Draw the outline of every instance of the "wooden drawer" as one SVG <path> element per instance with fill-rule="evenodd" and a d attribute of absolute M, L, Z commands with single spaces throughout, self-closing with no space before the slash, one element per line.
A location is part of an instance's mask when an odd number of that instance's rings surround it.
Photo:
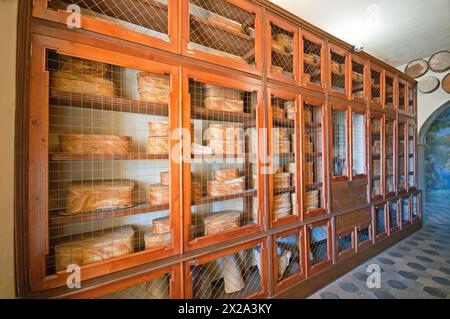
<path fill-rule="evenodd" d="M 332 210 L 335 211 L 342 210 L 367 203 L 367 186 L 368 182 L 367 179 L 362 179 L 358 180 L 339 182 L 334 182 L 331 184 L 332 202 Z"/>
<path fill-rule="evenodd" d="M 360 210 L 342 215 L 336 217 L 336 232 L 339 233 L 344 232 L 344 231 L 359 225 L 366 225 L 371 223 L 371 213 L 370 208 Z"/>

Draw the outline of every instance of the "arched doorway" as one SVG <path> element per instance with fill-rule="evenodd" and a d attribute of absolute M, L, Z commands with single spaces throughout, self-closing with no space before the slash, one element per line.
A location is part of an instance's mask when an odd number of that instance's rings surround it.
<path fill-rule="evenodd" d="M 450 217 L 445 215 L 450 214 L 450 101 L 447 101 L 428 118 L 422 127 L 419 133 L 419 187 L 424 190 L 424 204 L 425 214 L 424 218 L 425 222 L 440 222 Z"/>

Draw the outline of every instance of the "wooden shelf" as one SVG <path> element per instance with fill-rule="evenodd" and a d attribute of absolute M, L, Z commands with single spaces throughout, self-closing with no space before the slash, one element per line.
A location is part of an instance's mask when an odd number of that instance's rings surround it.
<path fill-rule="evenodd" d="M 209 109 L 201 107 L 191 107 L 191 118 L 197 119 L 210 120 L 218 121 L 235 122 L 240 122 L 251 121 L 256 119 L 256 113 L 236 112 L 232 112 Z"/>
<path fill-rule="evenodd" d="M 295 124 L 295 121 L 293 120 L 287 119 L 283 119 L 273 118 L 273 123 L 275 127 L 284 128 L 294 128 Z"/>
<path fill-rule="evenodd" d="M 111 160 L 109 161 L 116 160 L 160 160 L 169 159 L 169 154 L 150 154 L 152 155 L 144 154 L 114 155 L 76 155 L 65 153 L 49 153 L 49 161 L 106 161 Z"/>
<path fill-rule="evenodd" d="M 315 184 L 305 185 L 305 190 L 306 192 L 322 189 L 322 183 L 317 183 Z"/>
<path fill-rule="evenodd" d="M 274 188 L 274 194 L 277 195 L 284 193 L 290 192 L 291 193 L 295 192 L 295 186 L 290 186 L 292 187 L 278 188 Z"/>
<path fill-rule="evenodd" d="M 160 104 L 142 101 L 126 99 L 118 97 L 102 96 L 79 93 L 68 93 L 55 90 L 50 90 L 50 104 L 59 107 L 72 107 L 102 110 L 122 112 L 142 114 L 164 116 L 168 116 L 168 111 L 169 109 L 168 104 Z"/>
<path fill-rule="evenodd" d="M 192 202 L 192 205 L 201 205 L 213 203 L 217 202 L 221 202 L 231 200 L 255 196 L 257 194 L 257 190 L 255 189 L 250 189 L 239 193 L 220 196 L 206 196 L 201 199 L 202 200 Z"/>
<path fill-rule="evenodd" d="M 74 215 L 60 215 L 61 210 L 57 211 L 53 211 L 49 212 L 49 226 L 58 226 L 75 223 L 96 221 L 97 220 L 107 219 L 147 213 L 163 211 L 169 209 L 169 205 L 151 205 L 147 203 L 141 203 L 137 205 L 132 207 L 113 209 L 107 209 L 86 213 L 82 213 Z"/>

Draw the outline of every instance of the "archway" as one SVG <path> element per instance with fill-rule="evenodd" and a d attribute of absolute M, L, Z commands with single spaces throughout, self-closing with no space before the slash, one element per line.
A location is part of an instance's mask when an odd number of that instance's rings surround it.
<path fill-rule="evenodd" d="M 450 101 L 447 101 L 432 114 L 425 122 L 420 130 L 419 135 L 419 188 L 424 189 L 424 206 L 425 212 L 424 216 L 425 223 L 432 221 L 437 223 L 442 218 L 442 214 L 446 214 L 450 213 L 450 120 Z"/>

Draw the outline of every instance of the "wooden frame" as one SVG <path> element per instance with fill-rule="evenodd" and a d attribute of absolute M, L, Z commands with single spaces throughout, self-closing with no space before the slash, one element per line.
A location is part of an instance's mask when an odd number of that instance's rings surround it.
<path fill-rule="evenodd" d="M 213 252 L 188 261 L 184 262 L 184 298 L 189 299 L 193 299 L 193 275 L 189 267 L 201 265 L 238 252 L 253 248 L 259 244 L 260 246 L 260 263 L 261 267 L 260 271 L 261 279 L 260 286 L 261 284 L 261 291 L 245 297 L 247 299 L 259 299 L 267 297 L 269 293 L 267 285 L 269 279 L 268 274 L 268 267 L 267 263 L 268 257 L 268 252 L 267 241 L 263 239 L 259 239 L 236 246 L 232 246 L 225 249 Z"/>
<path fill-rule="evenodd" d="M 182 264 L 175 264 L 173 265 L 164 267 L 159 269 L 134 276 L 104 283 L 94 287 L 85 289 L 79 292 L 63 296 L 63 298 L 76 299 L 92 299 L 102 297 L 115 292 L 133 287 L 134 286 L 157 279 L 167 274 L 171 273 L 171 278 L 169 284 L 169 293 L 170 299 L 178 299 L 183 298 L 182 279 Z"/>
<path fill-rule="evenodd" d="M 410 82 L 407 82 L 407 92 L 408 97 L 407 102 L 407 112 L 409 116 L 416 117 L 417 115 L 417 90 L 415 85 Z M 413 108 L 411 113 L 410 106 L 410 101 L 409 97 L 410 89 L 412 92 L 412 96 L 413 102 L 412 106 Z"/>
<path fill-rule="evenodd" d="M 255 27 L 254 50 L 249 52 L 248 54 L 255 54 L 255 67 L 243 62 L 234 60 L 230 58 L 224 58 L 196 49 L 191 49 L 187 46 L 190 42 L 190 16 L 189 5 L 192 0 L 181 0 L 181 51 L 183 55 L 220 65 L 255 74 L 261 74 L 262 68 L 262 50 L 261 46 L 262 40 L 262 15 L 261 8 L 246 0 L 221 0 L 229 3 L 246 11 L 255 15 Z M 234 34 L 235 37 L 245 38 L 249 41 L 248 36 Z M 221 30 L 225 32 L 229 31 Z"/>
<path fill-rule="evenodd" d="M 33 36 L 33 61 L 31 71 L 30 97 L 35 103 L 30 104 L 29 158 L 29 221 L 30 228 L 28 229 L 29 243 L 29 256 L 32 261 L 31 268 L 31 291 L 38 291 L 65 285 L 69 273 L 61 272 L 51 276 L 45 276 L 45 255 L 49 252 L 48 239 L 48 192 L 47 188 L 48 154 L 48 118 L 49 100 L 48 91 L 49 76 L 45 68 L 45 54 L 47 49 L 55 50 L 60 53 L 126 67 L 134 68 L 157 73 L 168 73 L 172 76 L 171 80 L 170 111 L 170 126 L 174 129 L 178 128 L 178 120 L 180 112 L 177 92 L 178 84 L 178 68 L 133 57 L 79 44 L 73 44 L 64 40 L 39 36 Z M 172 246 L 154 251 L 144 251 L 133 254 L 133 258 L 127 255 L 81 267 L 83 280 L 128 268 L 154 260 L 165 258 L 179 253 L 181 248 L 179 244 L 180 225 L 179 206 L 179 188 L 174 185 L 179 185 L 180 180 L 178 163 L 171 161 L 170 165 L 172 189 L 170 214 L 173 231 Z"/>
<path fill-rule="evenodd" d="M 372 107 L 381 109 L 383 104 L 384 93 L 384 73 L 383 69 L 375 64 L 369 62 L 368 65 L 368 69 L 369 69 L 367 78 L 368 78 L 369 83 L 368 87 L 368 95 L 369 105 Z M 379 99 L 378 101 L 374 100 L 372 92 L 372 89 L 374 84 L 372 84 L 372 71 L 375 71 L 379 73 L 380 80 L 379 89 Z"/>
<path fill-rule="evenodd" d="M 267 91 L 267 117 L 268 139 L 267 137 L 268 145 L 268 152 L 270 159 L 271 174 L 268 175 L 269 184 L 268 182 L 269 200 L 269 223 L 270 227 L 275 227 L 295 222 L 301 220 L 303 216 L 301 209 L 301 199 L 300 190 L 302 186 L 300 170 L 301 160 L 300 132 L 299 121 L 300 117 L 299 106 L 299 97 L 295 93 L 270 87 Z M 296 143 L 291 145 L 295 148 L 296 177 L 295 188 L 297 200 L 296 206 L 297 210 L 294 214 L 293 210 L 291 215 L 278 220 L 274 220 L 273 211 L 274 185 L 274 158 L 275 154 L 273 153 L 272 144 L 273 120 L 272 104 L 271 97 L 273 96 L 287 100 L 292 100 L 295 104 L 295 120 L 276 120 L 282 125 L 290 126 L 292 124 L 294 128 L 296 139 Z M 279 154 L 279 156 L 289 155 L 287 154 Z M 283 128 L 286 126 L 279 126 Z"/>
<path fill-rule="evenodd" d="M 383 104 L 383 108 L 389 110 L 397 110 L 398 107 L 397 102 L 398 102 L 397 97 L 397 76 L 394 74 L 388 71 L 384 70 L 383 79 L 384 83 L 383 88 L 383 99 L 382 97 Z M 387 80 L 388 78 L 392 78 L 392 91 L 393 89 L 392 96 L 392 105 L 388 105 L 386 96 L 387 92 Z"/>
<path fill-rule="evenodd" d="M 384 197 L 385 193 L 385 159 L 384 154 L 385 136 L 384 115 L 379 112 L 371 111 L 369 118 L 369 143 L 370 147 L 368 148 L 369 160 L 368 166 L 369 168 L 369 172 L 368 176 L 370 177 L 369 183 L 370 193 L 370 197 L 373 202 L 380 200 Z M 380 180 L 381 194 L 373 197 L 373 183 L 374 179 L 373 172 L 373 132 L 372 119 L 377 117 L 380 121 L 380 156 L 379 160 L 380 162 Z"/>
<path fill-rule="evenodd" d="M 374 241 L 378 241 L 383 239 L 388 236 L 389 231 L 389 227 L 388 222 L 389 218 L 387 205 L 388 204 L 384 203 L 382 204 L 373 206 L 373 216 L 374 214 L 373 223 L 373 235 Z M 377 214 L 377 209 L 380 209 L 381 207 L 384 211 L 384 232 L 380 234 L 377 234 L 378 221 Z"/>
<path fill-rule="evenodd" d="M 326 44 L 324 40 L 304 30 L 300 31 L 299 39 L 300 65 L 299 64 L 300 69 L 299 73 L 300 83 L 303 86 L 309 89 L 321 92 L 325 92 L 325 86 L 328 77 L 326 73 Z M 321 84 L 320 86 L 305 80 L 305 74 L 304 59 L 305 51 L 304 53 L 305 40 L 309 41 L 315 44 L 320 46 L 320 53 L 321 51 L 320 60 L 320 76 Z"/>
<path fill-rule="evenodd" d="M 264 220 L 264 200 L 263 196 L 264 192 L 264 180 L 261 176 L 261 173 L 258 174 L 258 187 L 257 192 L 259 208 L 258 211 L 258 219 L 257 224 L 244 226 L 237 229 L 226 231 L 222 233 L 200 237 L 191 241 L 189 237 L 189 226 L 191 223 L 191 166 L 190 162 L 184 161 L 182 165 L 183 173 L 183 207 L 184 239 L 183 239 L 185 251 L 188 251 L 215 244 L 221 243 L 237 237 L 249 235 L 263 230 Z M 245 78 L 242 81 L 230 83 L 229 79 L 219 75 L 185 68 L 182 75 L 182 88 L 183 96 L 182 127 L 186 128 L 190 127 L 191 113 L 191 101 L 189 91 L 189 79 L 193 78 L 197 81 L 204 83 L 211 84 L 244 91 L 256 93 L 256 129 L 265 127 L 263 120 L 262 101 L 261 88 L 253 84 L 244 82 Z M 263 139 L 258 131 L 258 151 L 260 156 L 263 145 Z M 259 172 L 263 172 L 263 159 L 258 157 L 257 167 Z"/>
<path fill-rule="evenodd" d="M 422 193 L 417 191 L 418 192 L 413 192 L 410 196 L 411 217 L 412 224 L 413 223 L 420 221 L 422 218 L 422 208 L 421 210 L 422 204 Z M 416 206 L 417 212 L 417 216 L 414 216 L 413 211 L 413 198 L 416 197 L 417 199 Z"/>
<path fill-rule="evenodd" d="M 266 13 L 266 29 L 265 33 L 266 52 L 267 77 L 271 79 L 289 83 L 295 85 L 299 85 L 299 63 L 300 59 L 299 48 L 299 30 L 296 26 L 291 24 L 278 16 L 274 15 L 270 13 Z M 294 34 L 293 40 L 294 52 L 290 55 L 289 53 L 276 51 L 272 48 L 272 44 L 273 40 L 272 35 L 272 29 L 271 24 L 277 25 L 276 26 Z M 280 56 L 291 56 L 292 62 L 293 73 L 292 77 L 282 74 L 276 74 L 271 71 L 272 63 L 272 57 L 275 51 Z M 289 60 L 289 57 L 285 58 Z"/>
<path fill-rule="evenodd" d="M 349 70 L 349 52 L 346 50 L 334 44 L 330 43 L 328 45 L 328 55 L 327 59 L 329 68 L 327 77 L 328 79 L 328 87 L 329 95 L 342 98 L 347 99 L 349 95 L 349 84 L 348 80 L 349 76 L 348 74 Z M 344 92 L 339 92 L 333 89 L 332 80 L 332 75 L 333 71 L 331 69 L 332 52 L 337 54 L 345 58 L 344 77 L 343 81 L 344 87 Z"/>
<path fill-rule="evenodd" d="M 372 222 L 368 224 L 362 224 L 358 225 L 355 227 L 356 247 L 356 252 L 358 253 L 373 244 L 373 231 Z M 367 228 L 369 233 L 368 238 L 366 241 L 360 242 L 359 239 L 359 231 Z"/>
<path fill-rule="evenodd" d="M 331 220 L 329 219 L 324 220 L 312 223 L 305 226 L 305 248 L 306 252 L 305 256 L 306 260 L 305 259 L 306 271 L 307 271 L 306 276 L 309 277 L 314 274 L 324 269 L 332 264 L 332 247 L 331 224 Z M 311 253 L 310 248 L 311 241 L 309 232 L 312 228 L 317 227 L 324 226 L 324 224 L 327 228 L 327 260 L 322 261 L 314 265 L 310 265 L 309 261 L 311 257 Z"/>
<path fill-rule="evenodd" d="M 354 53 L 349 53 L 348 74 L 348 99 L 353 100 L 363 103 L 368 100 L 368 93 L 369 89 L 368 80 L 368 69 L 369 69 L 367 60 Z M 355 97 L 353 95 L 353 62 L 357 63 L 363 66 L 363 77 L 362 81 L 363 89 L 362 87 L 363 93 L 363 98 Z"/>
<path fill-rule="evenodd" d="M 407 160 L 406 170 L 408 174 L 407 177 L 407 181 L 406 185 L 408 193 L 409 192 L 416 191 L 417 189 L 417 178 L 418 164 L 417 157 L 418 159 L 417 152 L 417 129 L 416 120 L 414 120 L 410 119 L 407 123 L 407 138 L 408 142 L 406 146 Z M 412 154 L 410 154 L 410 138 L 409 131 L 412 126 L 413 128 L 413 138 L 414 150 Z M 414 156 L 413 157 L 414 166 L 412 169 L 409 164 L 410 155 Z M 413 174 L 413 186 L 410 186 L 409 179 L 411 171 Z"/>
<path fill-rule="evenodd" d="M 407 225 L 412 224 L 412 217 L 411 204 L 410 195 L 404 195 L 399 198 L 400 208 L 400 226 L 402 229 L 407 226 Z M 408 219 L 406 222 L 403 217 L 404 217 L 403 204 L 403 200 L 407 200 L 406 201 L 408 204 Z"/>
<path fill-rule="evenodd" d="M 401 221 L 399 217 L 400 211 L 399 207 L 399 203 L 398 199 L 394 199 L 387 202 L 387 206 L 388 208 L 387 210 L 389 215 L 388 216 L 388 225 L 389 229 L 388 234 L 390 236 L 394 233 L 399 231 L 401 227 Z M 396 204 L 396 216 L 397 225 L 392 227 L 390 219 L 391 213 L 391 204 Z"/>
<path fill-rule="evenodd" d="M 368 175 L 367 166 L 368 168 L 367 159 L 367 141 L 368 141 L 367 137 L 368 133 L 367 126 L 367 121 L 368 117 L 367 116 L 366 109 L 362 108 L 362 109 L 353 106 L 348 109 L 349 115 L 348 114 L 349 120 L 349 148 L 350 152 L 349 157 L 349 166 L 350 180 L 363 179 L 367 179 Z M 363 115 L 364 119 L 364 148 L 363 152 L 364 160 L 364 173 L 355 175 L 353 173 L 353 113 L 360 114 L 358 115 Z"/>
<path fill-rule="evenodd" d="M 351 135 L 350 130 L 350 108 L 346 105 L 342 103 L 334 102 L 330 103 L 329 110 L 329 123 L 330 127 L 329 132 L 329 138 L 331 151 L 330 152 L 330 161 L 329 168 L 331 177 L 333 182 L 347 181 L 351 179 L 351 174 L 350 157 L 351 151 L 350 140 L 351 142 L 350 135 Z M 333 156 L 334 152 L 333 145 L 333 123 L 332 112 L 334 109 L 347 112 L 345 117 L 346 121 L 346 168 L 347 174 L 342 176 L 335 176 L 333 168 Z"/>
<path fill-rule="evenodd" d="M 396 96 L 397 101 L 396 104 L 398 109 L 398 113 L 401 114 L 408 114 L 409 102 L 407 81 L 401 77 L 397 75 L 397 98 Z M 404 104 L 403 106 L 404 108 L 402 110 L 400 103 L 400 99 L 403 95 L 404 100 Z M 403 92 L 401 92 L 400 87 L 400 85 L 403 85 Z"/>
<path fill-rule="evenodd" d="M 304 235 L 304 231 L 303 227 L 292 230 L 286 231 L 276 234 L 272 238 L 272 280 L 275 293 L 281 291 L 291 286 L 295 283 L 302 280 L 306 278 L 306 273 L 305 260 L 304 256 L 306 252 L 305 247 Z M 278 263 L 277 244 L 276 240 L 280 238 L 292 236 L 293 235 L 298 235 L 298 247 L 300 256 L 299 261 L 300 272 L 278 281 Z"/>
<path fill-rule="evenodd" d="M 408 179 L 407 181 L 408 173 L 408 132 L 408 123 L 406 119 L 400 118 L 397 121 L 397 134 L 396 145 L 397 153 L 396 157 L 397 161 L 396 169 L 397 191 L 398 194 L 403 194 L 407 191 L 408 187 Z M 404 170 L 403 174 L 404 178 L 404 188 L 400 188 L 400 178 L 401 174 L 400 170 L 401 166 L 400 164 L 401 160 L 400 159 L 402 154 L 400 154 L 400 136 L 401 125 L 403 125 L 404 142 L 403 153 L 403 166 Z"/>
<path fill-rule="evenodd" d="M 335 238 L 335 244 L 336 250 L 335 252 L 336 260 L 341 261 L 339 260 L 344 259 L 356 253 L 356 238 L 355 227 L 351 227 L 349 228 L 338 231 L 336 231 Z M 341 252 L 339 252 L 339 237 L 342 236 L 347 236 L 350 235 L 351 237 L 351 247 Z"/>
<path fill-rule="evenodd" d="M 388 193 L 387 181 L 388 175 L 389 177 L 387 166 L 387 160 L 385 161 L 384 168 L 385 173 L 384 178 L 384 182 L 385 198 L 391 198 L 396 195 L 397 189 L 397 161 L 398 163 L 397 154 L 397 123 L 396 119 L 391 116 L 385 115 L 384 118 L 384 138 L 385 142 L 383 146 L 383 154 L 385 159 L 387 155 L 387 145 L 388 133 L 387 129 L 388 121 L 391 121 L 393 126 L 393 133 L 392 158 L 393 165 L 392 170 L 392 175 L 393 191 Z"/>
<path fill-rule="evenodd" d="M 140 33 L 112 23 L 82 14 L 80 16 L 80 24 L 81 28 L 87 30 L 99 33 L 129 41 L 157 48 L 174 52 L 179 52 L 178 24 L 179 16 L 177 0 L 168 0 L 168 33 L 169 41 L 167 42 L 161 39 Z M 71 19 L 72 12 L 69 12 L 61 10 L 55 10 L 48 7 L 48 0 L 35 0 L 33 11 L 33 16 L 35 17 L 49 20 L 64 24 Z M 155 7 L 159 9 L 164 5 L 155 3 Z M 149 0 L 153 3 L 156 0 Z"/>

